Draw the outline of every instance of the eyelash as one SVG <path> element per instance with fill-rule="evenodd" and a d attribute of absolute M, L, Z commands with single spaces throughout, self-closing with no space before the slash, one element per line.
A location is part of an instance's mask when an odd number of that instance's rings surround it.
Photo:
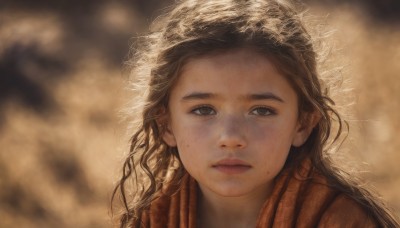
<path fill-rule="evenodd" d="M 268 107 L 263 106 L 260 106 L 253 108 L 250 113 L 255 115 L 264 116 L 269 116 L 277 114 L 275 113 L 277 112 L 273 109 Z M 262 110 L 266 112 L 268 113 L 259 114 L 261 113 L 254 113 L 255 111 L 259 111 Z"/>
<path fill-rule="evenodd" d="M 192 113 L 196 115 L 202 116 L 215 115 L 216 113 L 216 112 L 212 107 L 204 105 L 196 107 L 189 112 Z M 206 113 L 202 113 L 202 111 L 206 111 L 205 110 L 209 111 Z"/>
<path fill-rule="evenodd" d="M 216 112 L 213 107 L 204 105 L 196 107 L 190 111 L 190 113 L 201 116 L 215 115 L 216 113 Z M 250 113 L 251 114 L 261 116 L 269 116 L 277 114 L 275 113 L 277 112 L 273 109 L 268 107 L 263 106 L 260 106 L 253 108 Z M 260 113 L 259 111 L 263 111 L 265 113 Z"/>

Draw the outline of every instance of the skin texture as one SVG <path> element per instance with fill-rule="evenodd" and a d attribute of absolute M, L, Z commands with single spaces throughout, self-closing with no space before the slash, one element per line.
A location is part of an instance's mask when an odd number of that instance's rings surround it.
<path fill-rule="evenodd" d="M 260 209 L 273 188 L 273 180 L 281 170 L 286 160 L 291 146 L 299 146 L 303 144 L 309 135 L 310 129 L 301 125 L 298 120 L 298 109 L 297 96 L 295 92 L 286 80 L 276 69 L 270 60 L 250 49 L 244 48 L 227 52 L 190 59 L 184 66 L 177 82 L 171 92 L 167 121 L 167 130 L 163 137 L 165 142 L 170 146 L 176 146 L 185 169 L 198 181 L 201 192 L 200 220 L 203 226 L 212 227 L 237 227 L 254 226 Z M 233 221 L 230 225 L 226 221 Z"/>

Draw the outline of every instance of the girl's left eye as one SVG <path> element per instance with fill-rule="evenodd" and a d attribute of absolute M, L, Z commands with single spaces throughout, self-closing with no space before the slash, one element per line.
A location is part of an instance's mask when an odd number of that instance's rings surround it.
<path fill-rule="evenodd" d="M 275 111 L 273 109 L 266 107 L 258 107 L 254 108 L 251 112 L 251 114 L 262 116 L 269 116 L 275 114 Z"/>

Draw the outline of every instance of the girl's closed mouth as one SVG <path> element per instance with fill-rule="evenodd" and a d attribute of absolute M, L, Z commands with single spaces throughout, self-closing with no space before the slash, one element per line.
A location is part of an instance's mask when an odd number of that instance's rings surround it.
<path fill-rule="evenodd" d="M 212 165 L 212 168 L 214 168 L 219 171 L 226 174 L 238 174 L 243 173 L 247 171 L 253 167 L 249 164 L 239 159 L 223 159 Z"/>

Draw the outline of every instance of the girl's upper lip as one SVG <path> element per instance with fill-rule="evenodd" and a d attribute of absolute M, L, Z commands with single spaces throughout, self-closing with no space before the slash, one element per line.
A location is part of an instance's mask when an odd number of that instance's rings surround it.
<path fill-rule="evenodd" d="M 214 168 L 216 166 L 247 166 L 251 167 L 252 166 L 248 163 L 242 160 L 234 158 L 226 158 L 228 159 L 223 159 L 213 164 Z"/>

